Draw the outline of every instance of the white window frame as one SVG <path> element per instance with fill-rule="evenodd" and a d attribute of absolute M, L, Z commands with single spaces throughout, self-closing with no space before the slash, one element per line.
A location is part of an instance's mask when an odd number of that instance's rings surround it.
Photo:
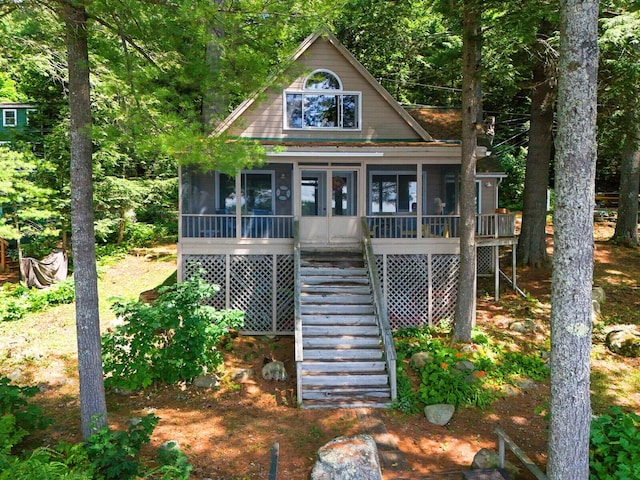
<path fill-rule="evenodd" d="M 4 109 L 2 114 L 3 118 L 3 126 L 6 127 L 17 127 L 18 123 L 18 116 L 17 109 Z M 13 112 L 13 123 L 8 123 L 7 120 L 7 115 L 9 112 Z"/>
<path fill-rule="evenodd" d="M 356 91 L 343 90 L 343 83 L 339 76 L 332 71 L 327 69 L 316 69 L 309 74 L 302 82 L 302 89 L 296 90 L 283 90 L 282 105 L 283 130 L 290 130 L 299 131 L 303 130 L 312 131 L 339 131 L 356 132 L 362 130 L 362 92 Z M 338 121 L 340 125 L 332 127 L 323 127 L 309 126 L 304 124 L 304 100 L 305 96 L 318 96 L 321 95 L 334 95 L 339 97 L 338 114 Z M 302 98 L 302 127 L 297 127 L 288 125 L 287 98 L 288 95 L 300 95 Z M 357 97 L 357 126 L 354 128 L 346 128 L 342 126 L 343 110 L 343 96 L 353 96 Z M 339 85 L 339 89 L 305 89 L 304 87 L 311 76 L 320 72 L 327 73 L 335 77 Z"/>
<path fill-rule="evenodd" d="M 27 109 L 26 112 L 26 125 L 30 125 L 31 124 L 30 119 L 31 115 L 37 113 L 37 109 L 33 109 L 33 108 L 31 109 Z"/>

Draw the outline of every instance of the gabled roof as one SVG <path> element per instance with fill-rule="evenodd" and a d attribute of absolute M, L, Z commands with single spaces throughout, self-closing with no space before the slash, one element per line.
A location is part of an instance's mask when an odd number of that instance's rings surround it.
<path fill-rule="evenodd" d="M 0 109 L 7 109 L 28 108 L 34 108 L 34 105 L 29 104 L 25 103 L 13 102 L 0 102 Z"/>
<path fill-rule="evenodd" d="M 320 38 L 326 39 L 358 72 L 371 86 L 389 105 L 416 133 L 418 137 L 427 142 L 434 141 L 433 137 L 410 115 L 400 105 L 375 79 L 367 70 L 340 42 L 332 33 L 325 29 L 321 30 L 307 37 L 297 49 L 283 69 L 283 71 L 292 65 Z M 224 133 L 237 120 L 257 102 L 259 96 L 265 92 L 268 88 L 273 86 L 274 81 L 265 87 L 240 104 L 215 130 L 214 134 Z"/>

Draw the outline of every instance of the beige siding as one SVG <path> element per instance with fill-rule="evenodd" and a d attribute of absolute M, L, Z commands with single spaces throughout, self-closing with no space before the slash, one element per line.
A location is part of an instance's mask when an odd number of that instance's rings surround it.
<path fill-rule="evenodd" d="M 392 140 L 408 141 L 413 140 L 419 141 L 420 137 L 411 127 L 370 84 L 360 73 L 333 45 L 320 37 L 305 53 L 291 70 L 301 75 L 282 89 L 269 89 L 263 99 L 254 104 L 234 125 L 231 130 L 232 134 L 250 138 L 283 140 L 294 139 L 349 141 Z M 361 92 L 362 124 L 360 130 L 354 131 L 318 130 L 283 130 L 283 90 L 301 90 L 303 78 L 312 71 L 319 68 L 330 70 L 340 77 L 343 85 L 343 90 Z"/>

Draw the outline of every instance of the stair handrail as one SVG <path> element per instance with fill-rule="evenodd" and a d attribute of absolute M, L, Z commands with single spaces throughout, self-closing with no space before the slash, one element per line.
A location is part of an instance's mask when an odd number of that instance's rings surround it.
<path fill-rule="evenodd" d="M 302 404 L 302 381 L 301 377 L 302 363 L 304 359 L 303 354 L 303 341 L 302 330 L 301 307 L 300 303 L 301 299 L 301 289 L 300 268 L 301 264 L 300 255 L 300 242 L 299 221 L 298 217 L 294 217 L 293 224 L 293 246 L 294 268 L 294 346 L 297 377 L 297 398 L 300 405 Z"/>
<path fill-rule="evenodd" d="M 381 335 L 385 356 L 389 378 L 391 394 L 391 400 L 395 401 L 397 397 L 396 362 L 397 359 L 386 303 L 380 283 L 378 272 L 372 245 L 370 231 L 365 217 L 361 219 L 363 235 L 364 253 L 367 269 L 372 290 L 374 305 L 376 312 L 376 318 Z"/>

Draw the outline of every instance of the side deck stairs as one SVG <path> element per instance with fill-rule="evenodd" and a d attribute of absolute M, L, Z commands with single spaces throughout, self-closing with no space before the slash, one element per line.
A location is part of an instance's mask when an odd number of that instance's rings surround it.
<path fill-rule="evenodd" d="M 298 363 L 298 379 L 301 405 L 305 408 L 328 408 L 387 407 L 391 402 L 391 390 L 378 323 L 376 319 L 369 277 L 361 252 L 350 252 L 302 251 L 300 258 L 300 301 L 299 305 L 302 328 L 302 347 L 303 361 Z"/>

